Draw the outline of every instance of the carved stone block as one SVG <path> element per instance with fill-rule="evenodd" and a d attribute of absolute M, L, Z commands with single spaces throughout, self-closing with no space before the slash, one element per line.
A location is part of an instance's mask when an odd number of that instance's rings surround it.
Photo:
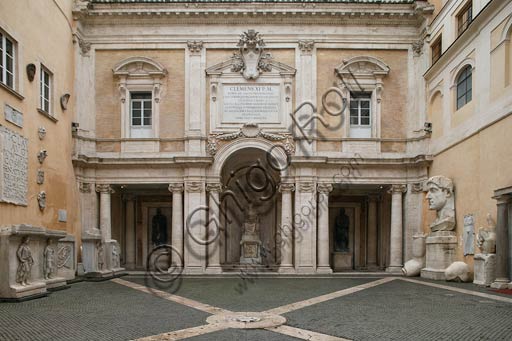
<path fill-rule="evenodd" d="M 5 202 L 17 205 L 27 205 L 28 179 L 28 139 L 10 130 L 3 126 L 0 126 L 0 202 Z"/>
<path fill-rule="evenodd" d="M 489 286 L 493 283 L 496 278 L 496 254 L 476 254 L 474 258 L 474 279 L 473 283 L 479 285 L 485 286 Z"/>
<path fill-rule="evenodd" d="M 426 267 L 421 270 L 421 277 L 436 280 L 445 280 L 445 269 L 454 262 L 457 245 L 457 238 L 454 232 L 448 231 L 439 231 L 437 232 L 433 232 L 426 240 Z"/>

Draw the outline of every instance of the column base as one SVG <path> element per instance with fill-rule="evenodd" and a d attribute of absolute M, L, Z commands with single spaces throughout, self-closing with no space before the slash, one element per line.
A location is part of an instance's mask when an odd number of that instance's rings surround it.
<path fill-rule="evenodd" d="M 394 266 L 389 266 L 386 268 L 386 272 L 393 274 L 399 275 L 403 275 L 402 270 L 402 266 L 398 265 L 392 265 Z"/>
<path fill-rule="evenodd" d="M 182 274 L 189 275 L 201 275 L 206 273 L 206 269 L 202 267 L 185 267 L 183 270 Z"/>
<path fill-rule="evenodd" d="M 296 272 L 295 268 L 291 265 L 282 265 L 278 268 L 277 272 L 283 274 L 295 274 Z"/>
<path fill-rule="evenodd" d="M 314 267 L 310 266 L 305 266 L 303 267 L 297 267 L 295 270 L 297 274 L 314 274 L 316 273 L 316 269 Z"/>
<path fill-rule="evenodd" d="M 510 288 L 509 284 L 510 285 L 509 281 L 505 279 L 498 279 L 491 284 L 491 288 L 496 289 L 508 289 Z"/>
<path fill-rule="evenodd" d="M 445 271 L 446 270 L 441 269 L 437 269 L 425 268 L 421 270 L 421 278 L 423 278 L 435 280 L 446 280 Z"/>
<path fill-rule="evenodd" d="M 208 266 L 205 271 L 206 274 L 221 274 L 222 272 L 222 268 L 220 266 L 214 265 L 216 266 Z"/>
<path fill-rule="evenodd" d="M 332 274 L 333 272 L 333 270 L 328 266 L 318 266 L 316 272 L 319 274 Z"/>

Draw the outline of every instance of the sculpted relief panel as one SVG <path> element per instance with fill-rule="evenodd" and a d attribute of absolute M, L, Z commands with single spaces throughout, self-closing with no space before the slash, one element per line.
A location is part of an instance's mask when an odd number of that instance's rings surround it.
<path fill-rule="evenodd" d="M 27 205 L 28 177 L 28 139 L 0 125 L 0 202 L 6 202 L 18 205 Z"/>

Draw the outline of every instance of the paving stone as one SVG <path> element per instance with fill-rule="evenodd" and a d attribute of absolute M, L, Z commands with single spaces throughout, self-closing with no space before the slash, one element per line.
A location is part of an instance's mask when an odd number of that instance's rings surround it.
<path fill-rule="evenodd" d="M 80 282 L 72 285 L 69 289 L 52 293 L 49 297 L 18 303 L 0 303 L 0 340 L 125 340 L 162 333 L 168 331 L 188 328 L 204 324 L 208 314 L 186 307 L 110 282 Z"/>
<path fill-rule="evenodd" d="M 232 329 L 224 330 L 212 333 L 202 335 L 187 339 L 193 341 L 207 341 L 230 340 L 261 341 L 261 340 L 284 341 L 300 340 L 300 339 L 280 334 L 265 330 L 246 330 Z"/>
<path fill-rule="evenodd" d="M 285 314 L 288 325 L 336 336 L 357 340 L 501 340 L 512 340 L 512 304 L 500 302 L 479 297 L 402 281 L 396 280 L 392 282 Z"/>

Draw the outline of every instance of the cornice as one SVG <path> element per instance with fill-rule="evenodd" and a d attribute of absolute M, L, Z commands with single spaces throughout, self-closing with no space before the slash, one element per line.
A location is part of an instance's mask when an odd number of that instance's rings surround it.
<path fill-rule="evenodd" d="M 229 3 L 173 3 L 157 4 L 131 3 L 99 4 L 95 3 L 86 10 L 78 8 L 74 11 L 75 19 L 92 24 L 104 22 L 120 22 L 124 20 L 141 23 L 145 20 L 169 21 L 177 23 L 190 24 L 202 23 L 217 24 L 235 23 L 244 24 L 255 22 L 263 24 L 276 22 L 333 24 L 346 23 L 353 24 L 366 23 L 377 24 L 415 25 L 424 18 L 423 14 L 414 3 L 290 3 L 238 3 L 234 6 Z"/>

